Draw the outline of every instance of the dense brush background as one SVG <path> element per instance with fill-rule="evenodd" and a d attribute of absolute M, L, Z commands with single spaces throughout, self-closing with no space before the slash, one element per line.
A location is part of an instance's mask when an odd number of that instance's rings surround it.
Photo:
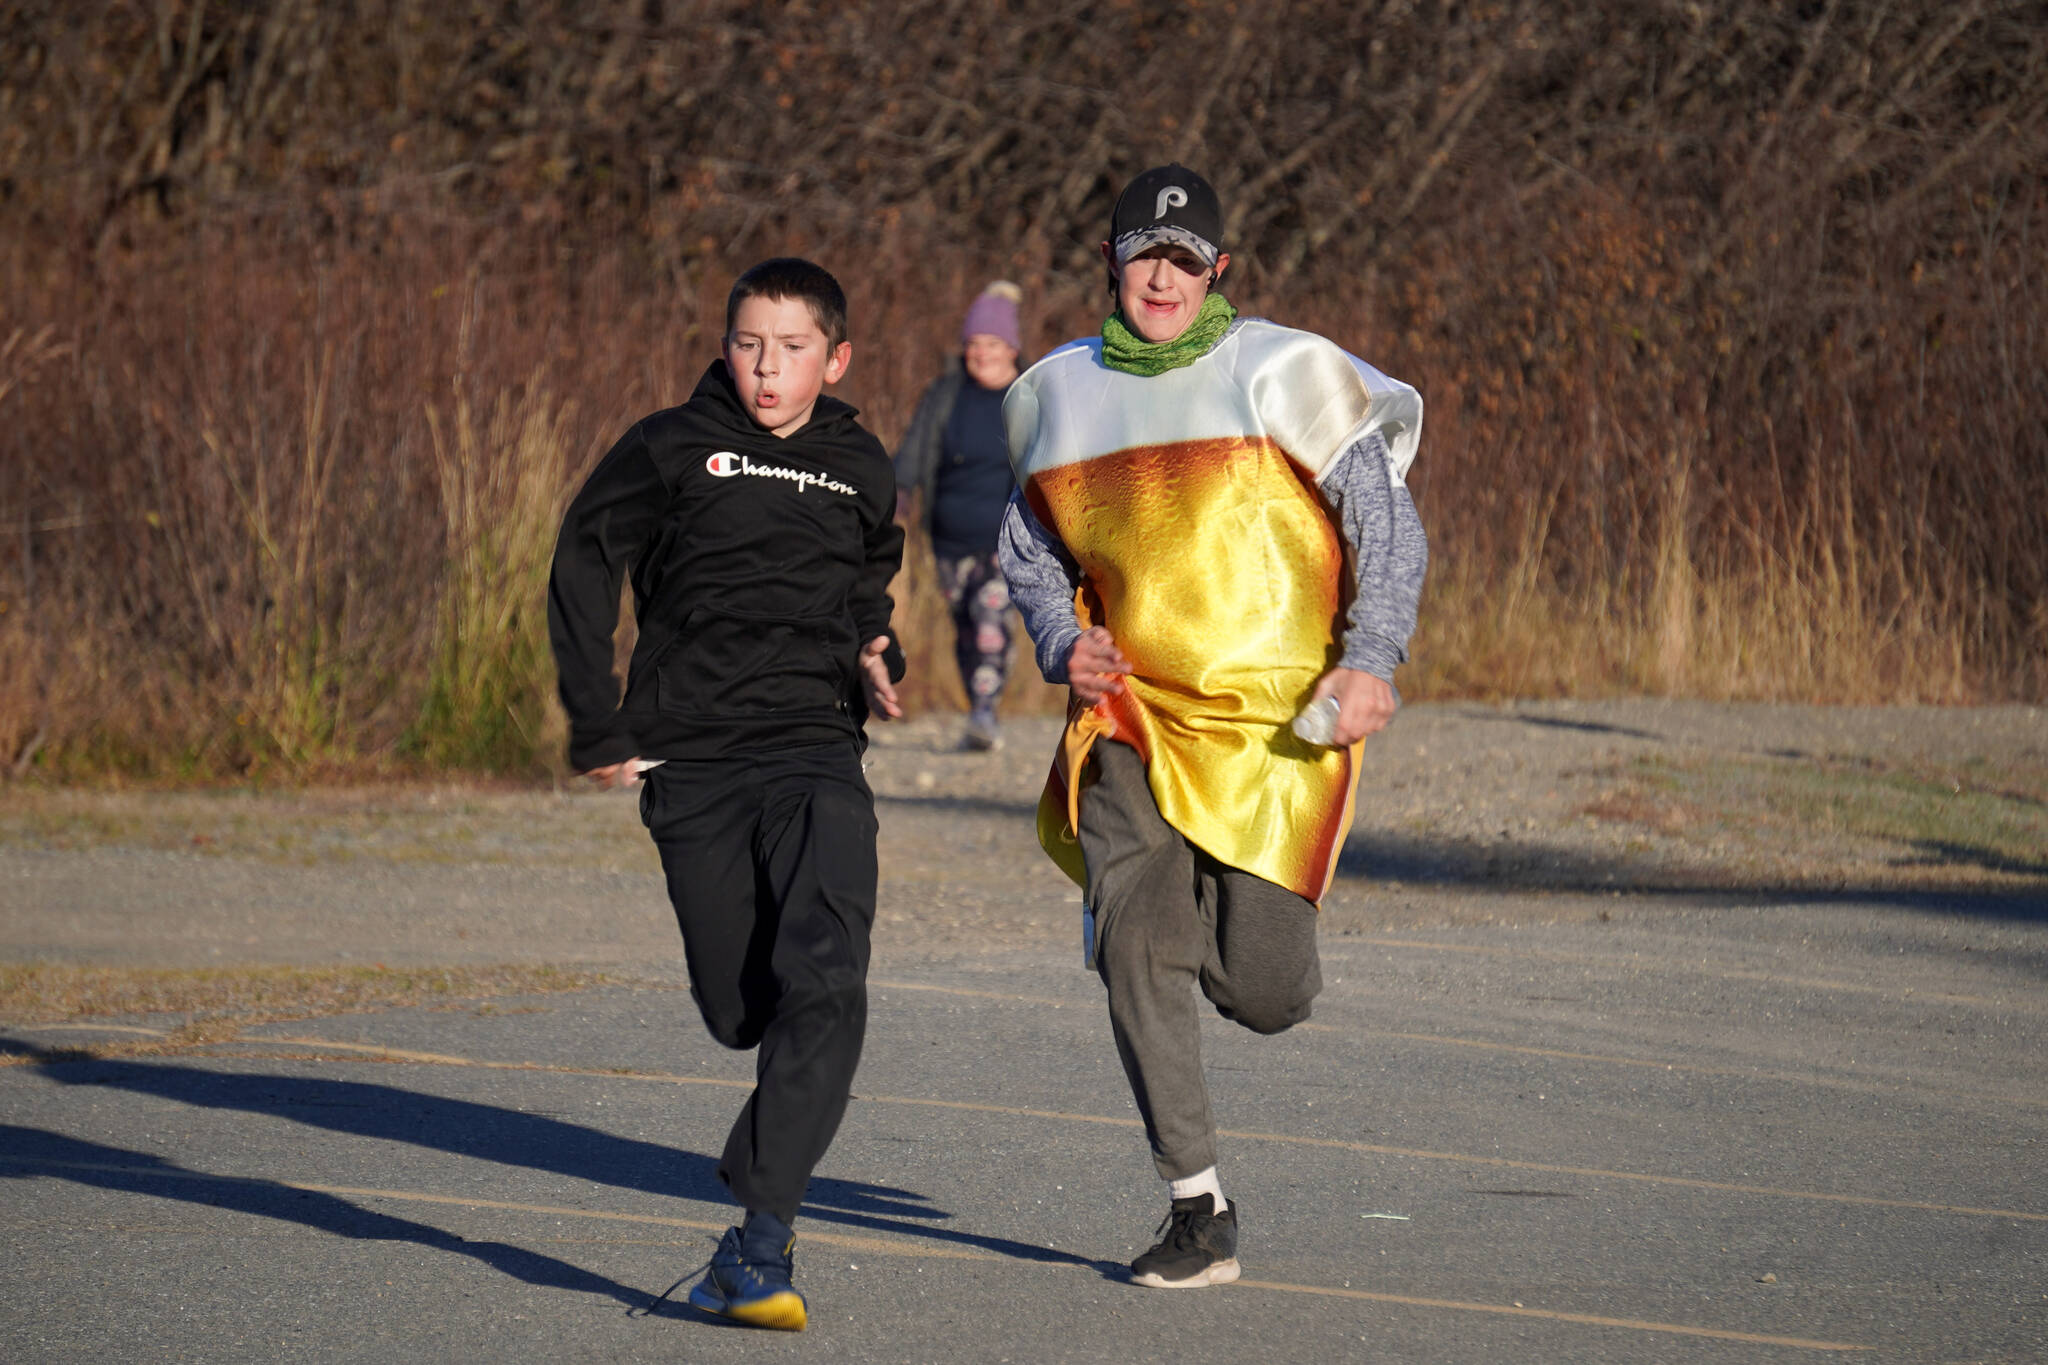
<path fill-rule="evenodd" d="M 731 275 L 764 254 L 813 254 L 849 286 L 857 356 L 843 392 L 892 447 L 984 280 L 1018 279 L 1034 349 L 1096 328 L 1105 302 L 1095 247 L 1121 181 L 1168 157 L 1202 168 L 1224 197 L 1239 308 L 1321 331 L 1423 390 L 1430 413 L 1413 479 L 1434 559 L 1407 696 L 1641 693 L 1855 702 L 2048 698 L 2048 32 L 2038 4 L 1941 0 L 1185 3 L 957 0 L 763 5 L 692 0 L 16 0 L 0 9 L 0 773 L 311 774 L 424 764 L 535 772 L 559 761 L 541 593 L 556 516 L 581 475 L 627 422 L 685 396 L 713 352 Z M 898 596 L 921 707 L 947 706 L 959 689 L 924 549 L 915 545 Z M 1024 677 L 1018 705 L 1052 695 Z"/>

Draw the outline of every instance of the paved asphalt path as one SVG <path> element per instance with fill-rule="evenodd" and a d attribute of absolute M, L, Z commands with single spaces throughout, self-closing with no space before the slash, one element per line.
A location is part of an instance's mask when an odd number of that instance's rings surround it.
<path fill-rule="evenodd" d="M 1603 885 L 1621 853 L 1595 846 L 1557 886 L 1495 873 L 1506 832 L 1580 825 L 1571 773 L 1728 724 L 1725 710 L 1646 705 L 1508 715 L 1423 708 L 1380 753 L 1388 796 L 1357 837 L 1380 866 L 1406 820 L 1429 848 L 1474 851 L 1389 886 L 1347 871 L 1323 917 L 1326 991 L 1308 1025 L 1264 1040 L 1211 1017 L 1204 1033 L 1226 1185 L 1243 1210 L 1243 1283 L 1177 1294 L 1131 1287 L 1121 1267 L 1148 1243 L 1165 1206 L 1109 1041 L 1099 984 L 1080 966 L 1072 892 L 1029 846 L 1028 821 L 1049 730 L 1007 764 L 945 755 L 938 731 L 877 750 L 885 861 L 869 1041 L 854 1103 L 799 1223 L 798 1266 L 814 1326 L 798 1337 L 733 1329 L 654 1296 L 705 1259 L 731 1214 L 712 1169 L 752 1063 L 708 1041 L 680 980 L 679 946 L 630 803 L 503 796 L 478 833 L 422 809 L 380 824 L 316 802 L 270 804 L 254 835 L 237 835 L 241 798 L 178 797 L 97 808 L 108 835 L 0 848 L 0 958 L 116 963 L 550 961 L 611 968 L 617 983 L 578 992 L 267 1024 L 213 1049 L 96 1061 L 63 1055 L 78 1043 L 147 1037 L 164 1019 L 0 1030 L 1 1362 L 548 1360 L 1649 1362 L 2048 1361 L 2048 891 L 2017 873 L 1992 894 L 1718 893 Z M 1735 744 L 1886 753 L 1942 731 L 1924 716 L 1749 710 Z M 1940 716 L 1956 754 L 2025 750 L 2038 717 L 2009 711 Z M 405 851 L 408 821 L 428 844 L 475 849 L 466 865 Z M 120 832 L 146 816 L 174 838 Z"/>
<path fill-rule="evenodd" d="M 1753 905 L 1525 929 L 1472 925 L 1325 939 L 1327 990 L 1310 1025 L 1264 1040 L 1212 1018 L 1204 1035 L 1228 1187 L 1244 1209 L 1243 1284 L 1178 1294 L 1130 1287 L 1120 1267 L 1146 1243 L 1164 1206 L 1110 1047 L 1097 985 L 1073 953 L 1044 947 L 877 960 L 869 1047 L 850 1114 L 799 1223 L 798 1270 L 815 1316 L 801 1337 L 735 1330 L 653 1297 L 706 1256 L 729 1214 L 712 1171 L 724 1129 L 746 1086 L 750 1060 L 711 1045 L 673 977 L 456 1010 L 411 1009 L 265 1026 L 214 1054 L 72 1062 L 48 1056 L 90 1029 L 8 1029 L 6 1047 L 45 1059 L 0 1069 L 0 1356 L 8 1360 L 1020 1360 L 1724 1361 L 2048 1359 L 2048 1194 L 2045 1189 L 2048 926 L 2023 916 L 1975 924 L 1876 906 L 1803 907 L 1796 916 Z"/>

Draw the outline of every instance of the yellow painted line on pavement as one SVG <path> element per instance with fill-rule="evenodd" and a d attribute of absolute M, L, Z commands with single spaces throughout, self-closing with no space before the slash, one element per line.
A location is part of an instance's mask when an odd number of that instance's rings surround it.
<path fill-rule="evenodd" d="M 1397 1147 L 1349 1140 L 1220 1128 L 1217 1135 L 1239 1139 L 1391 1157 L 1434 1161 L 1739 1194 L 1867 1207 L 2048 1222 L 2048 1213 L 1802 1190 L 1641 1172 L 1569 1166 L 1490 1156 Z M 667 1084 L 752 1088 L 752 1082 L 661 1073 L 574 1067 L 534 1063 L 493 1062 L 302 1037 L 249 1039 L 244 1044 L 276 1043 L 312 1047 L 326 1047 L 427 1064 L 578 1075 Z M 853 1099 L 867 1103 L 928 1108 L 1128 1128 L 1142 1127 L 1138 1118 L 1057 1111 L 962 1100 L 855 1094 Z"/>
<path fill-rule="evenodd" d="M 318 1048 L 357 1053 L 384 1059 L 434 1065 L 594 1076 L 685 1085 L 697 1085 L 752 1090 L 754 1081 L 523 1062 L 495 1061 L 389 1047 L 384 1045 L 355 1043 L 306 1037 L 285 1037 L 272 1035 L 237 1039 L 236 1046 L 259 1047 L 273 1044 Z"/>
<path fill-rule="evenodd" d="M 1422 1160 L 1443 1161 L 1505 1169 L 1642 1183 L 1715 1192 L 1934 1213 L 2048 1222 L 2048 1213 L 1804 1190 L 1601 1168 L 1587 1168 L 1503 1158 L 1376 1145 L 1347 1140 L 1219 1129 L 1219 1136 Z"/>
<path fill-rule="evenodd" d="M 1957 1090 L 1908 1082 L 1821 1075 L 1755 1067 L 1720 1066 L 1515 1045 L 1488 1040 L 1384 1030 L 1369 1024 L 1361 1025 L 1366 1040 L 1381 1038 L 1665 1072 L 1754 1080 L 1763 1080 L 1880 1095 L 1897 1095 L 1908 1092 L 1930 1097 L 2039 1108 L 2048 1106 L 2048 1098 L 1980 1091 Z M 1316 1022 L 1305 1022 L 1294 1026 L 1299 1029 L 1359 1036 L 1362 1029 Z"/>
<path fill-rule="evenodd" d="M 1393 948 L 1539 960 L 1633 970 L 1657 969 L 1681 971 L 1727 979 L 1795 986 L 1841 993 L 1897 997 L 1901 1001 L 1933 1002 L 2036 1013 L 2042 1008 L 2033 1002 L 1922 990 L 1916 987 L 1865 983 L 1715 965 L 1703 960 L 1664 956 L 1588 954 L 1498 945 L 1457 944 L 1426 940 L 1369 938 L 1346 943 L 1347 953 L 1332 960 L 1356 960 L 1347 954 L 1358 949 Z"/>
<path fill-rule="evenodd" d="M 709 1221 L 507 1201 L 373 1187 L 352 1187 L 268 1177 L 225 1175 L 174 1168 L 141 1167 L 112 1163 L 89 1163 L 0 1154 L 0 1164 L 31 1168 L 127 1174 L 141 1177 L 267 1186 L 339 1197 L 390 1199 L 397 1201 L 671 1227 L 722 1234 L 730 1221 Z M 890 1239 L 870 1238 L 818 1231 L 807 1226 L 804 1241 L 881 1254 L 913 1254 L 936 1259 L 1007 1260 L 993 1253 L 941 1246 L 930 1248 Z"/>
<path fill-rule="evenodd" d="M 2048 1095 L 2040 1098 L 1989 1092 L 1957 1090 L 1906 1083 L 1742 1067 L 1719 1066 L 1534 1047 L 1460 1037 L 1385 1030 L 1366 1023 L 1363 1027 L 1370 1038 L 1382 1038 L 1658 1071 L 1753 1080 L 1761 1079 L 1862 1093 L 1891 1095 L 1906 1091 L 1949 1098 L 2030 1107 L 2048 1107 Z M 973 998 L 1061 1007 L 1075 1002 L 1040 996 L 916 983 L 870 981 L 870 987 L 958 995 Z M 1360 1029 L 1311 1021 L 1295 1025 L 1297 1029 L 1358 1036 Z"/>
<path fill-rule="evenodd" d="M 1822 1351 L 1867 1351 L 1875 1348 L 1856 1344 L 1687 1326 L 1508 1305 L 1500 1305 L 1393 1294 L 1344 1288 L 1242 1280 L 1236 1286 L 1269 1291 L 1351 1299 L 1407 1306 L 1458 1310 L 1730 1341 Z"/>
<path fill-rule="evenodd" d="M 1608 1179 L 1729 1193 L 1882 1208 L 2048 1222 L 2048 1213 L 2043 1213 L 1773 1187 L 1613 1169 L 1578 1167 L 1478 1155 L 1396 1147 L 1340 1139 L 1218 1128 L 1219 1137 L 1355 1152 L 1362 1154 L 1446 1162 L 1597 1179 Z M 961 1101 L 903 1097 L 855 1095 L 867 1102 L 964 1110 L 1013 1116 L 1128 1127 L 1142 1126 L 1138 1119 L 1082 1114 Z"/>
<path fill-rule="evenodd" d="M 221 1175 L 186 1170 L 49 1160 L 0 1154 L 0 1164 L 37 1169 L 129 1174 L 149 1178 L 260 1185 L 345 1198 L 362 1198 L 680 1228 L 711 1233 L 722 1232 L 728 1223 L 486 1199 L 374 1187 L 357 1187 L 273 1178 Z M 1526 1307 L 1392 1294 L 1335 1287 L 1239 1279 L 1236 1289 L 1297 1294 L 1411 1307 L 1501 1315 L 1563 1323 L 1823 1351 L 1861 1351 L 1873 1349 L 1862 1345 Z M 808 1225 L 803 1236 L 807 1245 L 825 1245 L 863 1253 L 926 1260 L 959 1260 L 1002 1263 L 1015 1259 L 987 1251 L 951 1246 L 934 1246 L 908 1239 L 864 1237 L 818 1230 Z"/>

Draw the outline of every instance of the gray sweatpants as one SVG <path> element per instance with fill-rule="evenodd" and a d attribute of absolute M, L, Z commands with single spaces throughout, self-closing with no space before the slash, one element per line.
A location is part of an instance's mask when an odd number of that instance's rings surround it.
<path fill-rule="evenodd" d="M 1094 745 L 1087 771 L 1096 780 L 1082 792 L 1078 835 L 1087 868 L 1087 897 L 1096 917 L 1096 963 L 1105 984 L 1115 1042 L 1149 1137 L 1156 1168 L 1166 1180 L 1191 1176 L 1216 1162 L 1214 1127 L 1201 1065 L 1198 1009 L 1191 988 L 1197 983 L 1223 1016 L 1264 1035 L 1280 1032 L 1306 1019 L 1322 984 L 1315 938 L 1317 913 L 1312 903 L 1281 886 L 1221 863 L 1192 845 L 1160 816 L 1140 756 L 1126 745 L 1106 740 Z"/>

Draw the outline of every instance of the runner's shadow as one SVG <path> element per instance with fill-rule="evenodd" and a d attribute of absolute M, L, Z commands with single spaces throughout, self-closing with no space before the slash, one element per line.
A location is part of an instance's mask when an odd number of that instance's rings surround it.
<path fill-rule="evenodd" d="M 653 1296 L 561 1260 L 506 1243 L 473 1241 L 444 1229 L 370 1210 L 328 1193 L 302 1189 L 267 1180 L 194 1171 L 145 1153 L 118 1148 L 37 1129 L 0 1124 L 0 1178 L 56 1177 L 101 1190 L 158 1197 L 295 1223 L 343 1238 L 411 1243 L 470 1257 L 495 1270 L 531 1285 L 602 1295 L 635 1309 L 648 1303 Z"/>
<path fill-rule="evenodd" d="M 216 1071 L 202 1066 L 117 1060 L 77 1060 L 75 1054 L 42 1055 L 36 1048 L 0 1038 L 0 1049 L 39 1057 L 44 1075 L 61 1084 L 115 1088 L 200 1108 L 265 1114 L 348 1135 L 405 1143 L 480 1161 L 546 1171 L 568 1178 L 662 1196 L 722 1203 L 729 1201 L 712 1156 L 616 1135 L 541 1114 L 372 1083 L 307 1076 Z M 811 1200 L 820 1206 L 870 1214 L 921 1219 L 948 1217 L 912 1191 L 823 1178 L 812 1183 Z"/>
<path fill-rule="evenodd" d="M 1996 850 L 1948 840 L 1918 839 L 1911 842 L 1916 854 L 1896 859 L 1899 866 L 1973 866 L 1993 871 L 2031 877 L 2048 878 L 2048 860 L 2032 860 L 2008 856 Z"/>
<path fill-rule="evenodd" d="M 43 1076 L 62 1085 L 111 1087 L 196 1107 L 269 1115 L 340 1133 L 418 1146 L 476 1160 L 549 1172 L 560 1176 L 654 1195 L 726 1205 L 730 1198 L 717 1175 L 714 1157 L 620 1136 L 542 1115 L 371 1083 L 274 1074 L 225 1072 L 192 1065 L 97 1059 L 0 1035 L 0 1052 L 34 1058 Z M 802 1211 L 808 1219 L 975 1247 L 1007 1258 L 1099 1268 L 1090 1258 L 1010 1239 L 930 1224 L 953 1216 L 914 1191 L 820 1176 L 811 1181 Z"/>

